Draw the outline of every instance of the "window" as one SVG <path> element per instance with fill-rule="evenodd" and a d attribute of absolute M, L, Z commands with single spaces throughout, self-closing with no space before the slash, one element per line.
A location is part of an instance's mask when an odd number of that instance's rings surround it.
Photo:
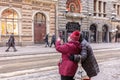
<path fill-rule="evenodd" d="M 98 1 L 94 0 L 94 12 L 96 12 L 96 2 Z"/>
<path fill-rule="evenodd" d="M 46 20 L 45 15 L 41 13 L 37 13 L 34 18 L 35 22 L 36 23 L 43 24 L 44 23 L 45 25 Z"/>
<path fill-rule="evenodd" d="M 103 5 L 103 13 L 106 13 L 106 2 L 104 2 Z"/>
<path fill-rule="evenodd" d="M 103 2 L 103 17 L 106 17 L 106 2 Z"/>
<path fill-rule="evenodd" d="M 101 11 L 101 1 L 99 1 L 99 9 L 98 9 L 100 13 Z"/>
<path fill-rule="evenodd" d="M 2 31 L 2 35 L 6 35 L 9 34 L 14 33 L 14 35 L 18 35 L 18 25 L 19 27 L 18 22 L 18 15 L 15 10 L 11 9 L 7 9 L 3 11 L 2 14 L 1 23 Z"/>
<path fill-rule="evenodd" d="M 117 15 L 119 15 L 120 13 L 119 14 L 120 6 L 118 4 L 117 7 Z"/>
<path fill-rule="evenodd" d="M 96 16 L 96 8 L 97 0 L 94 0 L 94 16 Z"/>
<path fill-rule="evenodd" d="M 114 4 L 113 6 L 114 10 L 116 8 L 116 4 Z"/>

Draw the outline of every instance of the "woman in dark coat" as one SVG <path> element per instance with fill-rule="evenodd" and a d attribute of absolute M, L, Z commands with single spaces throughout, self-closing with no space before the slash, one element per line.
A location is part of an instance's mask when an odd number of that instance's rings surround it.
<path fill-rule="evenodd" d="M 96 76 L 99 72 L 99 67 L 93 52 L 93 50 L 89 43 L 84 39 L 83 33 L 81 33 L 81 35 L 79 36 L 81 36 L 79 41 L 80 41 L 82 49 L 81 50 L 80 54 L 78 55 L 71 55 L 70 58 L 69 56 L 70 60 L 77 62 L 79 62 L 81 59 L 82 66 L 84 70 L 85 70 L 89 78 Z"/>
<path fill-rule="evenodd" d="M 10 37 L 7 43 L 8 44 L 8 48 L 7 48 L 6 52 L 8 52 L 10 47 L 13 47 L 14 51 L 17 51 L 15 47 L 15 41 L 13 32 L 10 36 Z"/>
<path fill-rule="evenodd" d="M 53 43 L 55 47 L 55 44 L 56 38 L 55 34 L 53 34 L 51 40 L 51 42 L 50 47 L 52 47 Z"/>
<path fill-rule="evenodd" d="M 47 35 L 44 37 L 45 45 L 46 48 L 48 46 L 49 48 L 49 40 L 48 42 L 49 38 L 48 40 L 49 34 L 45 34 Z"/>

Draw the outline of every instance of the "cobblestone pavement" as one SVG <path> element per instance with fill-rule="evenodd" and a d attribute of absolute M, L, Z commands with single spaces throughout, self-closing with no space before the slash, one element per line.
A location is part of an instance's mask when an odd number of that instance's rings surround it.
<path fill-rule="evenodd" d="M 120 58 L 119 60 L 115 59 L 109 59 L 111 60 L 99 63 L 100 68 L 100 72 L 97 76 L 92 78 L 92 80 L 120 80 Z M 22 76 L 12 77 L 8 79 L 7 78 L 5 79 L 0 79 L 1 80 L 60 80 L 60 77 L 57 70 L 53 70 L 49 71 L 41 72 L 31 74 L 27 74 Z"/>
<path fill-rule="evenodd" d="M 104 62 L 103 62 L 99 64 L 100 66 L 100 72 L 97 76 L 92 79 L 95 80 L 120 80 L 120 59 L 118 60 L 111 59 L 111 60 Z"/>
<path fill-rule="evenodd" d="M 114 60 L 110 60 L 105 62 L 99 63 L 100 67 L 100 71 L 102 71 L 95 77 L 91 79 L 94 80 L 120 80 L 120 60 L 112 59 Z M 56 52 L 55 48 L 54 47 L 50 48 L 49 47 L 45 48 L 44 45 L 36 45 L 38 46 L 34 45 L 36 46 L 17 46 L 18 51 L 17 52 L 13 52 L 11 48 L 10 51 L 11 52 L 5 52 L 6 47 L 0 47 L 0 57 L 5 56 L 20 55 L 24 54 L 26 55 L 31 54 L 35 53 L 33 54 L 42 53 L 42 54 L 45 53 L 43 54 L 47 53 L 51 53 Z M 20 76 L 13 77 L 9 78 L 0 78 L 0 80 L 60 80 L 60 77 L 57 70 L 50 70 L 52 71 L 37 72 L 39 73 L 28 74 Z M 91 44 L 91 46 L 92 46 L 94 50 L 105 49 L 119 48 L 120 50 L 120 43 L 98 43 L 96 44 Z"/>

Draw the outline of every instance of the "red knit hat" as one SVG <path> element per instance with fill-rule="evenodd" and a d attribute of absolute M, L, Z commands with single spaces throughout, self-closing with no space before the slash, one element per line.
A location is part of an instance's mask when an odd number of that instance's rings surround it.
<path fill-rule="evenodd" d="M 76 31 L 72 32 L 70 36 L 71 39 L 75 41 L 78 41 L 80 37 L 80 33 L 77 29 Z"/>

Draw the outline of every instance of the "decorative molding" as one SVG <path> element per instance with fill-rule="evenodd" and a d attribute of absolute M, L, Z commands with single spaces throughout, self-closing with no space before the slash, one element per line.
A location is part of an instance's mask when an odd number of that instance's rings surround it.
<path fill-rule="evenodd" d="M 75 18 L 85 18 L 86 16 L 82 14 L 78 13 L 73 13 L 69 12 L 65 14 L 66 17 Z"/>
<path fill-rule="evenodd" d="M 81 5 L 80 0 L 67 0 L 66 5 L 67 10 L 70 12 L 80 13 L 81 11 Z"/>

